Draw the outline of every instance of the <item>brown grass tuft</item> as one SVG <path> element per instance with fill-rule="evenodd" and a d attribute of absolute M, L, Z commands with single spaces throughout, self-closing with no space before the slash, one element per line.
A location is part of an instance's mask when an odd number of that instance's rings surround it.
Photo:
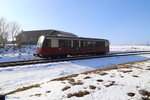
<path fill-rule="evenodd" d="M 132 97 L 136 94 L 134 93 L 130 92 L 126 94 L 129 96 Z"/>
<path fill-rule="evenodd" d="M 90 85 L 89 88 L 92 89 L 96 89 L 96 86 Z"/>
<path fill-rule="evenodd" d="M 135 75 L 131 75 L 134 77 L 140 77 L 136 75 Z"/>
<path fill-rule="evenodd" d="M 102 75 L 103 77 L 103 75 L 107 75 L 108 73 L 101 71 L 97 71 L 96 74 Z"/>
<path fill-rule="evenodd" d="M 67 94 L 67 97 L 70 98 L 74 96 L 79 97 L 84 97 L 82 96 L 90 94 L 90 92 L 85 90 L 86 91 L 79 91 L 78 93 L 74 93 L 70 94 L 72 93 Z"/>
<path fill-rule="evenodd" d="M 74 86 L 75 85 L 83 85 L 83 82 L 80 80 L 77 81 L 77 82 L 72 78 L 68 78 L 67 80 L 69 81 L 67 82 Z"/>
<path fill-rule="evenodd" d="M 69 83 L 75 82 L 76 81 L 72 78 L 70 78 L 66 79 L 70 82 Z"/>
<path fill-rule="evenodd" d="M 50 81 L 63 81 L 69 79 L 67 78 L 76 77 L 80 74 L 72 74 L 74 75 L 70 75 L 65 77 L 57 78 Z"/>
<path fill-rule="evenodd" d="M 150 68 L 145 69 L 148 70 L 150 70 Z"/>
<path fill-rule="evenodd" d="M 24 91 L 32 88 L 36 88 L 40 87 L 40 84 L 34 84 L 36 85 L 26 86 L 28 87 L 19 88 L 13 91 L 6 93 L 5 94 L 5 95 L 9 95 L 14 93 Z"/>
<path fill-rule="evenodd" d="M 83 79 L 90 79 L 92 77 L 87 76 Z"/>
<path fill-rule="evenodd" d="M 40 96 L 42 95 L 40 94 L 33 94 L 35 95 L 30 95 L 30 97 L 35 96 L 41 97 Z"/>
<path fill-rule="evenodd" d="M 141 89 L 140 91 L 139 89 L 139 92 L 141 95 L 150 97 L 150 92 L 146 91 L 148 90 Z"/>
<path fill-rule="evenodd" d="M 97 82 L 103 82 L 103 80 L 102 79 L 98 79 Z"/>
<path fill-rule="evenodd" d="M 66 84 L 66 82 L 62 82 L 60 83 Z"/>
<path fill-rule="evenodd" d="M 50 93 L 52 91 L 46 91 L 46 93 Z"/>
<path fill-rule="evenodd" d="M 132 70 L 122 70 L 119 72 L 127 73 L 132 72 Z"/>
<path fill-rule="evenodd" d="M 83 85 L 83 82 L 80 80 L 76 82 L 69 82 L 70 84 L 74 86 L 75 85 Z"/>
<path fill-rule="evenodd" d="M 109 87 L 111 87 L 109 86 L 115 85 L 115 81 L 110 81 L 111 83 L 107 85 L 104 86 Z"/>
<path fill-rule="evenodd" d="M 62 91 L 64 91 L 72 87 L 68 86 L 67 86 L 63 88 Z"/>
<path fill-rule="evenodd" d="M 150 98 L 148 97 L 142 97 L 142 99 L 140 100 L 150 100 Z"/>

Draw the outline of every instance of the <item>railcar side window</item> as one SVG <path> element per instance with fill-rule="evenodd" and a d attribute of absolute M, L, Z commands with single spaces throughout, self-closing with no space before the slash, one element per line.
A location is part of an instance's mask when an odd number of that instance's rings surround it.
<path fill-rule="evenodd" d="M 81 47 L 87 47 L 87 41 L 81 41 Z"/>
<path fill-rule="evenodd" d="M 92 41 L 92 45 L 91 43 L 92 47 L 96 47 L 96 41 Z"/>
<path fill-rule="evenodd" d="M 79 41 L 77 40 L 73 40 L 73 47 L 79 47 Z"/>
<path fill-rule="evenodd" d="M 71 47 L 71 40 L 59 40 L 59 47 Z"/>
<path fill-rule="evenodd" d="M 96 47 L 104 47 L 105 46 L 105 42 L 103 42 L 97 41 L 96 43 Z"/>
<path fill-rule="evenodd" d="M 91 47 L 92 46 L 92 42 L 90 41 L 88 41 L 87 44 L 88 47 Z"/>
<path fill-rule="evenodd" d="M 94 44 L 93 43 L 92 41 L 81 41 L 81 47 L 90 47 Z"/>

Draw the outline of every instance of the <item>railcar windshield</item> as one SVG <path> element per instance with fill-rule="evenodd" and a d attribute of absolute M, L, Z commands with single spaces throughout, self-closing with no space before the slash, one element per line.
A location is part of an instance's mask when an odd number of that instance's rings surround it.
<path fill-rule="evenodd" d="M 45 37 L 46 36 L 40 36 L 38 42 L 37 43 L 37 47 L 40 47 L 38 48 L 42 47 Z"/>

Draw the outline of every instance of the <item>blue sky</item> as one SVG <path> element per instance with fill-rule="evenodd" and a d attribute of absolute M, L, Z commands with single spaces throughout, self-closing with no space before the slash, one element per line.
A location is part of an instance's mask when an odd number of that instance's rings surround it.
<path fill-rule="evenodd" d="M 0 16 L 5 17 L 7 20 L 14 21 L 18 22 L 21 26 L 23 30 L 31 30 L 52 29 L 56 29 L 64 31 L 71 32 L 83 37 L 102 38 L 109 39 L 112 45 L 129 44 L 144 44 L 148 42 L 150 43 L 150 0 L 0 0 Z"/>

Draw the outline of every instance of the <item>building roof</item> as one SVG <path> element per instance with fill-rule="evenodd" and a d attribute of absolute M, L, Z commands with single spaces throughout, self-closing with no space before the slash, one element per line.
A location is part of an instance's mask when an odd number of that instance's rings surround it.
<path fill-rule="evenodd" d="M 33 37 L 31 36 L 37 37 L 42 36 L 40 35 L 51 36 L 65 36 L 76 37 L 78 36 L 72 33 L 68 32 L 67 32 L 56 30 L 51 29 L 49 30 L 37 30 L 27 31 L 23 31 L 17 36 L 22 35 L 23 35 L 23 34 L 27 36 L 28 38 L 28 36 Z"/>

